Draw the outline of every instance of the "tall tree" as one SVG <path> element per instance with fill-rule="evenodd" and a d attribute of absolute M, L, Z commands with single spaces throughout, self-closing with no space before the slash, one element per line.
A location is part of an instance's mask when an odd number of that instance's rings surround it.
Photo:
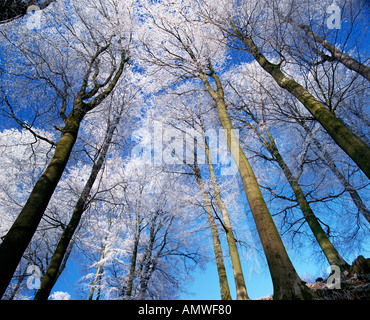
<path fill-rule="evenodd" d="M 96 273 L 92 283 L 89 295 L 88 300 L 92 300 L 93 298 L 95 289 L 98 288 L 98 292 L 96 296 L 96 300 L 100 300 L 101 289 L 100 284 L 101 286 L 101 282 L 103 275 L 104 267 L 104 263 L 106 255 L 108 238 L 108 235 L 110 231 L 112 224 L 112 219 L 108 218 L 107 233 L 103 240 L 101 248 L 100 261 L 99 259 L 98 264 L 96 269 Z"/>
<path fill-rule="evenodd" d="M 200 76 L 207 90 L 214 100 L 215 100 L 221 123 L 226 132 L 226 137 L 228 146 L 240 173 L 249 205 L 251 209 L 268 263 L 274 287 L 274 299 L 308 299 L 312 297 L 309 291 L 296 272 L 288 256 L 283 243 L 281 239 L 261 193 L 257 180 L 247 158 L 240 146 L 234 131 L 234 129 L 227 111 L 227 107 L 224 98 L 224 93 L 221 81 L 213 69 L 212 65 L 209 63 L 210 76 L 214 81 L 217 89 L 213 89 L 205 74 L 201 69 Z"/>
<path fill-rule="evenodd" d="M 210 229 L 212 237 L 213 247 L 219 280 L 221 296 L 221 300 L 231 300 L 231 296 L 227 277 L 226 270 L 224 262 L 220 238 L 217 227 L 212 210 L 211 200 L 209 194 L 208 194 L 203 181 L 201 172 L 200 168 L 198 164 L 197 156 L 196 147 L 194 147 L 194 165 L 187 164 L 193 170 L 195 178 L 202 194 L 204 202 L 207 219 Z M 240 297 L 240 294 L 237 296 Z"/>
<path fill-rule="evenodd" d="M 202 107 L 196 105 L 199 99 L 205 99 L 204 95 L 198 95 L 194 92 L 190 93 L 191 84 L 185 88 L 186 91 L 185 97 L 181 98 L 182 94 L 179 93 L 179 99 L 171 99 L 167 108 L 169 113 L 163 114 L 163 106 L 160 112 L 168 126 L 175 128 L 184 135 L 186 147 L 186 160 L 181 160 L 194 172 L 199 187 L 203 195 L 210 229 L 214 240 L 214 246 L 221 246 L 217 229 L 212 230 L 216 226 L 212 212 L 212 195 L 216 200 L 216 205 L 221 213 L 221 216 L 216 217 L 220 222 L 225 233 L 232 264 L 233 271 L 236 290 L 236 296 L 238 300 L 249 300 L 236 241 L 231 223 L 229 214 L 225 203 L 222 199 L 213 164 L 216 160 L 211 158 L 211 152 L 207 140 L 205 122 L 209 123 L 212 118 L 210 114 L 205 114 L 209 108 L 206 107 L 204 111 Z M 206 189 L 207 182 L 201 177 L 208 173 L 201 170 L 201 169 L 204 159 L 210 175 L 213 192 L 213 195 L 208 193 L 212 192 Z M 188 102 L 186 106 L 186 111 L 179 116 L 179 110 L 182 110 L 184 105 L 182 99 Z M 198 165 L 198 155 L 202 160 Z M 219 268 L 224 269 L 223 262 Z M 216 137 L 212 135 L 211 139 L 214 140 Z M 175 91 L 182 92 L 179 88 Z M 223 274 L 219 272 L 219 278 Z"/>
<path fill-rule="evenodd" d="M 158 52 L 157 56 L 152 48 L 149 53 L 157 65 L 181 71 L 185 71 L 192 76 L 201 80 L 208 93 L 214 100 L 220 121 L 225 132 L 228 147 L 237 166 L 243 183 L 246 194 L 268 263 L 274 287 L 274 299 L 309 299 L 313 297 L 296 272 L 290 260 L 262 195 L 256 178 L 248 160 L 240 146 L 227 110 L 222 83 L 212 66 L 211 59 L 217 59 L 217 52 L 211 52 L 212 44 L 208 46 L 202 37 L 205 33 L 212 34 L 213 30 L 206 27 L 202 29 L 204 25 L 196 23 L 191 14 L 180 10 L 178 18 L 183 22 L 182 29 L 162 15 L 152 15 L 153 23 L 159 32 L 163 32 L 166 37 L 170 39 L 168 47 L 162 48 L 167 61 Z M 215 84 L 216 88 L 212 87 L 210 80 Z M 165 47 L 167 42 L 162 42 Z"/>
<path fill-rule="evenodd" d="M 102 168 L 106 158 L 108 150 L 113 138 L 113 135 L 121 119 L 124 108 L 124 102 L 117 115 L 112 122 L 108 119 L 108 123 L 105 137 L 96 161 L 93 166 L 89 177 L 75 207 L 70 221 L 64 230 L 62 235 L 56 247 L 48 267 L 41 283 L 40 287 L 35 296 L 35 300 L 47 300 L 52 289 L 57 279 L 60 274 L 59 271 L 67 250 L 70 245 L 72 238 L 78 226 L 82 216 L 88 205 L 88 200 L 90 197 L 91 190 Z"/>
<path fill-rule="evenodd" d="M 234 20 L 230 21 L 233 34 L 237 38 L 243 42 L 262 68 L 272 76 L 280 87 L 286 90 L 295 96 L 325 129 L 334 140 L 362 170 L 370 179 L 370 168 L 367 160 L 370 156 L 370 148 L 359 138 L 353 133 L 332 113 L 326 108 L 305 88 L 297 82 L 283 73 L 279 64 L 275 64 L 269 61 L 254 42 L 250 35 L 243 31 L 245 26 L 238 26 Z"/>
<path fill-rule="evenodd" d="M 0 176 L 0 294 L 6 289 L 3 299 L 30 299 L 34 293 L 29 286 L 29 266 L 40 268 L 43 280 L 35 299 L 46 299 L 68 261 L 75 260 L 82 275 L 79 283 L 87 299 L 175 299 L 188 290 L 193 271 L 211 261 L 218 274 L 212 281 L 219 282 L 221 299 L 231 299 L 227 261 L 230 257 L 237 299 L 249 299 L 255 288 L 246 288 L 241 253 L 251 262 L 257 250 L 270 271 L 275 299 L 310 299 L 316 297 L 299 276 L 292 262 L 305 263 L 302 257 L 312 253 L 322 262 L 348 268 L 346 261 L 364 249 L 369 217 L 367 189 L 369 185 L 366 162 L 369 152 L 367 101 L 369 90 L 365 22 L 365 1 L 337 0 L 343 14 L 341 29 L 330 29 L 331 13 L 326 11 L 333 0 L 247 0 L 183 0 L 177 3 L 171 0 L 109 0 L 29 1 L 0 1 Z M 141 97 L 130 101 L 130 114 L 122 120 L 116 112 L 126 100 L 127 89 Z M 34 3 L 43 11 L 33 14 L 24 14 Z M 59 298 L 65 294 L 54 293 L 50 298 Z M 253 227 L 258 234 L 250 239 Z"/>
<path fill-rule="evenodd" d="M 311 208 L 299 183 L 299 173 L 296 177 L 294 175 L 285 161 L 279 150 L 274 138 L 268 128 L 268 125 L 263 121 L 259 121 L 253 113 L 248 109 L 248 113 L 256 125 L 250 124 L 248 122 L 244 122 L 249 128 L 255 132 L 261 141 L 262 144 L 271 155 L 275 161 L 276 161 L 283 172 L 293 191 L 297 202 L 303 214 L 305 219 L 323 252 L 330 265 L 335 265 L 341 268 L 342 271 L 348 271 L 349 266 L 345 260 L 340 255 L 331 242 L 329 238 L 321 226 L 319 221 Z M 264 130 L 265 134 L 262 133 Z"/>
<path fill-rule="evenodd" d="M 222 200 L 213 165 L 208 144 L 205 138 L 204 144 L 205 146 L 205 151 L 207 159 L 210 175 L 211 180 L 215 196 L 217 205 L 221 212 L 223 220 L 223 225 L 225 230 L 230 253 L 232 264 L 237 295 L 237 300 L 249 300 L 249 296 L 248 296 L 245 282 L 240 259 L 229 215 L 227 210 L 226 205 Z"/>
<path fill-rule="evenodd" d="M 61 177 L 66 166 L 71 152 L 77 138 L 80 125 L 85 115 L 103 102 L 113 91 L 120 79 L 125 67 L 129 60 L 128 52 L 123 43 L 124 39 L 119 39 L 115 41 L 118 46 L 118 64 L 116 64 L 116 57 L 111 54 L 111 71 L 101 83 L 98 79 L 101 66 L 99 66 L 99 59 L 105 59 L 104 56 L 107 50 L 111 50 L 112 42 L 115 40 L 114 35 L 104 38 L 100 43 L 95 43 L 95 52 L 88 59 L 87 67 L 84 75 L 82 84 L 74 99 L 72 109 L 67 117 L 65 106 L 62 106 L 60 114 L 64 122 L 64 126 L 61 130 L 61 137 L 57 143 L 54 155 L 46 169 L 36 183 L 22 210 L 0 245 L 0 295 L 3 295 L 24 252 L 37 228 L 52 195 Z"/>

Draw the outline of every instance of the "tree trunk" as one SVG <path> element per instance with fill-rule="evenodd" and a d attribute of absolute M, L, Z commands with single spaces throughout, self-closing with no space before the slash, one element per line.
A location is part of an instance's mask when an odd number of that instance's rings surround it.
<path fill-rule="evenodd" d="M 216 103 L 217 109 L 221 123 L 226 132 L 226 137 L 228 146 L 240 173 L 248 201 L 261 241 L 266 256 L 274 287 L 274 299 L 310 299 L 312 296 L 309 290 L 305 285 L 296 272 L 289 258 L 282 241 L 264 200 L 257 181 L 252 169 L 243 151 L 235 134 L 231 121 L 227 112 L 222 85 L 220 80 L 210 64 L 211 76 L 216 83 L 217 89 L 213 90 L 205 74 L 200 69 L 200 77 L 209 93 Z"/>
<path fill-rule="evenodd" d="M 99 262 L 105 258 L 106 250 L 106 248 L 108 237 L 112 223 L 112 219 L 108 219 L 108 224 L 107 233 L 103 241 L 101 250 L 100 259 L 98 263 L 96 273 L 93 281 L 88 299 L 88 300 L 92 300 L 97 283 L 102 280 L 102 275 L 104 267 L 104 261 L 103 263 Z M 100 293 L 100 289 L 99 287 L 97 298 L 96 300 L 99 300 Z"/>
<path fill-rule="evenodd" d="M 83 191 L 76 204 L 70 221 L 63 233 L 54 252 L 46 272 L 41 283 L 40 288 L 37 292 L 34 299 L 37 300 L 47 300 L 59 274 L 59 270 L 68 247 L 77 228 L 83 213 L 87 207 L 87 202 L 90 195 L 90 192 L 103 165 L 115 130 L 121 118 L 121 114 L 115 118 L 113 125 L 108 124 L 107 130 L 98 160 L 93 166 L 89 178 L 84 187 Z"/>
<path fill-rule="evenodd" d="M 160 211 L 157 211 L 151 221 L 150 231 L 149 238 L 149 242 L 147 246 L 145 251 L 144 256 L 142 263 L 141 270 L 140 284 L 139 297 L 140 300 L 144 299 L 145 293 L 147 289 L 149 281 L 154 270 L 153 254 L 153 250 L 156 239 L 157 234 L 160 228 L 160 227 L 156 222 L 160 214 Z"/>
<path fill-rule="evenodd" d="M 68 118 L 62 136 L 57 144 L 54 155 L 50 163 L 42 175 L 37 182 L 21 212 L 4 238 L 3 242 L 0 245 L 0 297 L 3 295 L 22 256 L 36 230 L 51 197 L 61 177 L 67 163 L 69 156 L 77 138 L 78 131 L 80 123 L 85 114 L 80 108 L 75 108 Z"/>
<path fill-rule="evenodd" d="M 361 63 L 352 57 L 344 53 L 335 46 L 331 44 L 323 37 L 319 35 L 315 35 L 309 26 L 295 22 L 290 19 L 290 22 L 295 26 L 303 30 L 308 37 L 315 42 L 321 44 L 323 48 L 324 48 L 330 52 L 332 56 L 330 58 L 335 60 L 341 63 L 349 69 L 356 72 L 365 78 L 370 82 L 370 68 Z"/>
<path fill-rule="evenodd" d="M 347 270 L 349 266 L 343 258 L 339 254 L 322 228 L 319 222 L 311 208 L 297 180 L 293 175 L 289 168 L 282 157 L 278 149 L 274 140 L 267 127 L 265 129 L 269 139 L 270 140 L 264 139 L 264 145 L 266 148 L 276 160 L 283 172 L 286 178 L 294 192 L 296 200 L 298 203 L 306 221 L 315 237 L 322 250 L 330 265 L 337 265 L 343 271 Z"/>
<path fill-rule="evenodd" d="M 138 248 L 139 240 L 139 234 L 136 239 L 135 239 L 130 268 L 129 275 L 127 283 L 127 288 L 125 294 L 126 299 L 130 299 L 132 294 L 133 284 L 133 283 L 135 276 L 135 270 L 137 259 Z"/>
<path fill-rule="evenodd" d="M 208 223 L 210 227 L 212 238 L 215 257 L 219 279 L 221 295 L 221 300 L 232 300 L 231 296 L 223 258 L 221 244 L 216 224 L 213 217 L 211 203 L 204 186 L 202 179 L 200 170 L 195 156 L 194 163 L 194 168 L 196 180 L 199 186 L 202 193 L 205 205 L 207 216 Z"/>
<path fill-rule="evenodd" d="M 109 96 L 117 84 L 129 59 L 126 55 L 128 52 L 124 50 L 121 51 L 121 57 L 119 66 L 113 68 L 107 80 L 104 84 L 100 84 L 94 81 L 94 86 L 90 91 L 86 92 L 88 85 L 90 75 L 91 76 L 92 68 L 99 56 L 109 48 L 112 36 L 103 47 L 99 47 L 93 56 L 92 56 L 81 87 L 75 98 L 73 108 L 67 118 L 63 109 L 60 114 L 65 124 L 62 136 L 56 146 L 55 152 L 53 157 L 46 169 L 36 183 L 26 203 L 15 221 L 0 245 L 0 298 L 2 297 L 18 265 L 40 222 L 52 195 L 62 175 L 67 163 L 73 147 L 77 139 L 80 124 L 86 114 L 97 106 Z M 91 100 L 85 103 L 84 100 Z"/>
<path fill-rule="evenodd" d="M 243 273 L 239 255 L 236 244 L 231 224 L 225 203 L 222 201 L 216 178 L 207 142 L 205 141 L 205 151 L 208 163 L 209 170 L 212 183 L 215 195 L 217 205 L 221 212 L 223 218 L 224 226 L 226 234 L 229 247 L 230 254 L 232 262 L 234 277 L 236 287 L 237 295 L 237 300 L 249 300 L 246 287 Z"/>
<path fill-rule="evenodd" d="M 298 121 L 298 122 L 310 136 L 316 147 L 319 151 L 321 155 L 320 155 L 331 170 L 335 175 L 344 188 L 345 191 L 348 192 L 357 208 L 359 213 L 361 213 L 370 224 L 370 211 L 362 200 L 360 196 L 356 190 L 349 182 L 341 172 L 335 164 L 329 153 L 325 149 L 320 142 L 312 133 L 304 122 Z"/>
<path fill-rule="evenodd" d="M 299 100 L 314 117 L 325 129 L 327 132 L 333 139 L 347 154 L 370 179 L 370 148 L 359 138 L 353 133 L 349 129 L 302 86 L 293 80 L 285 76 L 281 70 L 279 65 L 274 64 L 268 61 L 250 37 L 247 36 L 237 28 L 234 22 L 231 22 L 234 33 L 249 49 L 252 54 L 261 67 L 273 77 L 278 85 L 292 94 Z"/>
<path fill-rule="evenodd" d="M 98 282 L 101 278 L 101 274 L 103 271 L 103 264 L 101 264 L 99 263 L 97 268 L 95 276 L 93 282 L 91 286 L 90 294 L 89 295 L 88 300 L 92 300 L 93 298 L 94 292 Z M 104 259 L 104 251 L 101 256 L 101 259 Z"/>

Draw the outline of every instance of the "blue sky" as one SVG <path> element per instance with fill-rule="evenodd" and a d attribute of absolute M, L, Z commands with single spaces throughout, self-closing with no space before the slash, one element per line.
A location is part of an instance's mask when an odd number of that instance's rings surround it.
<path fill-rule="evenodd" d="M 220 300 L 220 290 L 216 265 L 213 262 L 207 263 L 206 270 L 196 272 L 193 274 L 194 280 L 187 288 L 189 293 L 180 295 L 180 300 Z M 77 283 L 82 275 L 79 271 L 79 267 L 74 259 L 70 259 L 65 269 L 55 285 L 52 292 L 61 291 L 69 293 L 71 295 L 71 299 L 79 299 L 83 298 L 79 291 L 79 286 Z M 261 297 L 271 295 L 273 290 L 272 286 L 272 282 L 269 276 L 267 268 L 263 268 L 260 272 L 256 272 L 248 276 L 248 272 L 245 272 L 245 277 L 248 293 L 251 299 L 255 299 Z M 236 299 L 236 291 L 232 271 L 229 266 L 227 269 L 227 275 L 231 294 L 233 299 Z M 244 263 L 244 269 L 247 270 L 247 267 Z"/>
<path fill-rule="evenodd" d="M 213 262 L 209 262 L 204 270 L 193 272 L 193 281 L 187 284 L 187 293 L 180 294 L 179 300 L 220 300 L 220 290 L 216 264 Z M 246 260 L 242 258 L 242 266 L 246 283 L 248 294 L 251 299 L 257 299 L 263 297 L 269 296 L 273 294 L 273 287 L 266 261 L 259 259 L 260 265 L 255 265 L 251 267 Z M 318 262 L 316 257 L 311 256 L 312 252 L 310 246 L 306 248 L 288 250 L 289 255 L 301 279 L 308 282 L 312 282 L 319 277 L 324 277 L 328 275 L 328 266 L 325 260 Z M 81 268 L 83 262 L 79 257 L 76 261 L 76 257 L 72 255 L 68 261 L 65 269 L 55 285 L 52 292 L 60 291 L 69 293 L 72 299 L 85 299 L 89 292 L 85 289 L 82 295 L 82 289 L 78 282 L 83 275 Z M 236 292 L 231 265 L 229 257 L 225 255 L 224 259 L 225 263 L 230 290 L 233 300 L 236 300 Z M 355 258 L 361 253 L 354 251 L 350 255 L 345 257 L 348 263 L 352 263 Z"/>
<path fill-rule="evenodd" d="M 181 299 L 188 300 L 220 300 L 220 290 L 216 265 L 213 263 L 208 263 L 206 270 L 195 275 L 195 280 L 191 286 L 187 289 L 195 294 L 185 294 L 181 295 Z M 267 269 L 262 274 L 255 273 L 249 277 L 247 272 L 244 273 L 248 294 L 251 299 L 259 298 L 265 296 L 272 295 L 273 288 L 271 279 L 266 275 Z M 231 294 L 233 299 L 236 299 L 236 292 L 235 285 L 231 268 L 227 268 L 227 275 Z M 243 269 L 246 269 L 245 264 Z"/>
<path fill-rule="evenodd" d="M 181 300 L 220 300 L 220 290 L 216 265 L 215 263 L 211 262 L 206 265 L 206 270 L 194 272 L 193 276 L 194 280 L 188 285 L 187 290 L 190 292 L 179 295 Z M 247 288 L 248 294 L 251 299 L 256 299 L 272 295 L 273 291 L 272 282 L 266 264 L 256 268 L 251 272 L 249 271 L 250 267 L 246 262 L 242 260 L 242 265 Z M 79 271 L 80 265 L 73 257 L 68 262 L 65 269 L 51 292 L 60 291 L 67 292 L 71 295 L 71 299 L 86 299 L 81 295 L 80 288 L 78 281 L 83 274 Z M 301 278 L 306 281 L 308 277 L 314 280 L 318 277 L 325 275 L 327 265 L 310 262 L 310 257 L 302 260 L 293 264 Z M 236 291 L 231 266 L 228 261 L 229 257 L 224 257 L 225 261 L 230 289 L 231 294 L 233 299 L 236 299 Z M 348 262 L 352 262 L 357 256 L 355 252 L 352 257 Z"/>

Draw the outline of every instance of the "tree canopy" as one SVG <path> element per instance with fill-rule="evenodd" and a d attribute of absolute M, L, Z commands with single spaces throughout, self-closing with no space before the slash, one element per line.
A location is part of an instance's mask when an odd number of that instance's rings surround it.
<path fill-rule="evenodd" d="M 337 271 L 341 279 L 353 273 L 352 260 L 368 253 L 370 152 L 369 122 L 369 4 L 365 1 L 343 0 L 274 0 L 254 1 L 206 0 L 159 1 L 145 0 L 56 0 L 52 1 L 0 1 L 0 204 L 0 294 L 3 299 L 34 299 L 38 300 L 70 298 L 73 292 L 58 292 L 53 289 L 71 260 L 78 266 L 80 277 L 76 284 L 81 298 L 90 300 L 111 299 L 180 299 L 189 292 L 192 279 L 210 264 L 217 269 L 217 278 L 208 280 L 218 283 L 221 299 L 249 300 L 255 297 L 248 283 L 260 269 L 273 283 L 273 299 L 318 299 L 300 268 Z"/>

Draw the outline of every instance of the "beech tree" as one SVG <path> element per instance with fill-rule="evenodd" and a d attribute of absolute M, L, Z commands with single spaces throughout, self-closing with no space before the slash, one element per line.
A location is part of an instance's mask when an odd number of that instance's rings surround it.
<path fill-rule="evenodd" d="M 61 105 L 60 114 L 65 126 L 60 130 L 62 133 L 61 137 L 56 144 L 55 153 L 49 165 L 36 183 L 31 193 L 19 215 L 4 238 L 0 246 L 0 252 L 1 262 L 0 271 L 1 277 L 0 294 L 3 294 L 20 260 L 23 253 L 30 241 L 41 219 L 56 186 L 62 175 L 72 149 L 76 141 L 80 124 L 87 112 L 92 110 L 108 97 L 117 84 L 129 59 L 127 47 L 121 47 L 127 45 L 127 42 L 122 44 L 129 36 L 120 37 L 116 40 L 114 34 L 103 38 L 100 43 L 95 41 L 92 50 L 88 55 L 86 67 L 83 80 L 81 86 L 74 99 L 72 107 L 67 117 L 66 112 L 67 105 Z M 111 64 L 110 73 L 102 80 L 98 79 L 100 71 L 99 60 L 103 58 L 109 48 L 110 53 L 108 56 Z M 113 41 L 116 41 L 118 57 L 113 54 L 110 47 L 113 46 Z M 92 32 L 92 26 L 87 26 L 89 32 Z"/>
<path fill-rule="evenodd" d="M 76 284 L 82 296 L 90 300 L 115 299 L 176 299 L 187 293 L 193 274 L 211 262 L 217 273 L 211 281 L 219 284 L 221 299 L 247 300 L 254 296 L 254 287 L 247 287 L 246 270 L 251 274 L 255 265 L 272 278 L 274 299 L 318 299 L 300 273 L 306 256 L 316 268 L 329 264 L 341 268 L 342 275 L 353 268 L 346 263 L 365 252 L 369 218 L 369 125 L 368 116 L 369 74 L 366 34 L 368 9 L 366 1 L 299 0 L 279 1 L 184 0 L 180 2 L 141 0 L 122 1 L 118 0 L 2 1 L 0 5 L 0 174 L 0 294 L 3 299 L 41 299 L 70 298 L 72 293 L 52 292 L 59 278 L 68 276 L 63 270 L 74 263 L 82 276 Z M 41 285 L 36 293 L 29 284 L 30 271 L 36 269 Z"/>
<path fill-rule="evenodd" d="M 355 135 L 337 119 L 334 115 L 318 102 L 316 98 L 311 95 L 306 89 L 293 80 L 287 77 L 282 73 L 278 64 L 271 63 L 260 51 L 251 38 L 242 34 L 235 26 L 234 31 L 237 35 L 246 45 L 252 53 L 255 58 L 266 71 L 270 73 L 281 87 L 287 90 L 303 103 L 311 113 L 327 131 L 338 144 L 353 160 L 364 172 L 370 178 L 370 171 L 367 167 L 367 158 L 369 157 L 370 153 L 369 149 L 364 142 Z"/>
<path fill-rule="evenodd" d="M 51 145 L 44 141 L 36 139 L 27 129 L 18 130 L 14 128 L 5 130 L 1 133 L 0 143 L 1 147 L 1 173 L 3 177 L 0 188 L 1 196 L 1 203 L 0 234 L 4 235 L 16 217 L 16 212 L 18 212 L 27 197 L 27 193 L 32 189 L 34 182 L 50 160 L 50 155 L 53 149 Z M 27 273 L 27 268 L 31 265 L 38 265 L 42 271 L 43 265 L 41 262 L 47 253 L 47 248 L 43 240 L 43 234 L 47 233 L 58 227 L 58 222 L 50 220 L 55 218 L 49 215 L 52 219 L 44 218 L 54 224 L 45 223 L 40 233 L 36 235 L 33 243 L 24 254 L 24 258 L 15 274 L 15 280 L 9 288 L 3 298 L 12 300 L 28 296 L 23 292 L 26 287 Z M 54 139 L 54 134 L 43 130 L 35 130 L 37 133 L 50 139 Z M 34 253 L 38 250 L 39 254 Z M 11 172 L 8 168 L 12 168 Z"/>
<path fill-rule="evenodd" d="M 222 83 L 212 65 L 211 59 L 217 59 L 217 51 L 213 56 L 212 43 L 207 47 L 200 36 L 201 29 L 195 32 L 197 25 L 184 10 L 179 10 L 184 27 L 175 26 L 157 11 L 151 17 L 158 32 L 163 32 L 169 40 L 169 48 L 159 48 L 166 55 L 166 59 L 150 50 L 149 55 L 154 58 L 153 62 L 160 66 L 164 65 L 168 68 L 176 69 L 181 71 L 186 70 L 188 74 L 201 80 L 208 93 L 215 102 L 221 124 L 226 131 L 226 137 L 228 146 L 240 173 L 246 193 L 266 256 L 274 285 L 274 295 L 275 299 L 309 298 L 310 294 L 295 270 L 289 258 L 264 200 L 251 166 L 238 142 L 227 110 Z M 164 14 L 169 9 L 172 13 L 175 8 L 170 9 L 160 8 Z M 176 64 L 163 62 L 176 60 Z M 211 84 L 209 78 L 215 83 L 215 89 Z M 207 29 L 208 37 L 213 30 Z M 191 29 L 187 29 L 190 25 L 191 20 Z M 195 46 L 199 43 L 203 46 Z M 181 52 L 175 54 L 175 50 Z"/>
<path fill-rule="evenodd" d="M 248 119 L 244 120 L 239 118 L 242 123 L 257 136 L 263 146 L 271 156 L 271 160 L 276 161 L 283 172 L 293 191 L 297 202 L 303 214 L 305 219 L 316 239 L 323 251 L 330 265 L 335 265 L 340 267 L 343 271 L 347 270 L 349 266 L 336 250 L 321 226 L 319 221 L 313 211 L 300 185 L 299 180 L 303 170 L 302 168 L 295 176 L 284 159 L 270 130 L 269 129 L 269 122 L 266 118 L 267 108 L 268 110 L 267 102 L 261 99 L 260 103 L 257 99 L 256 103 L 261 105 L 261 107 L 257 106 L 249 107 L 245 101 L 241 100 L 241 104 L 240 109 L 246 113 Z M 259 111 L 252 111 L 252 108 Z"/>
<path fill-rule="evenodd" d="M 212 210 L 211 201 L 209 196 L 206 190 L 202 177 L 201 171 L 199 167 L 196 154 L 194 157 L 194 167 L 192 167 L 195 177 L 200 189 L 203 196 L 208 223 L 212 234 L 213 246 L 217 268 L 219 278 L 221 295 L 221 300 L 231 300 L 231 296 L 227 278 L 223 255 L 222 250 L 221 243 L 219 235 Z"/>
<path fill-rule="evenodd" d="M 173 137 L 177 143 L 171 154 L 162 151 L 162 147 L 160 144 L 160 157 L 159 162 L 168 163 L 168 171 L 176 174 L 180 173 L 183 177 L 189 181 L 195 181 L 200 192 L 199 199 L 193 195 L 194 191 L 191 192 L 192 195 L 186 194 L 191 199 L 191 204 L 197 206 L 205 213 L 206 219 L 211 235 L 215 263 L 216 263 L 220 288 L 221 299 L 226 300 L 231 300 L 231 295 L 226 270 L 219 228 L 213 213 L 212 203 L 207 184 L 203 176 L 201 166 L 198 162 L 197 142 L 193 135 L 194 131 L 190 132 L 188 124 L 192 122 L 197 111 L 190 106 L 188 108 L 188 112 L 180 116 L 177 112 L 178 103 L 181 103 L 180 99 L 168 99 L 164 96 L 160 96 L 157 100 L 159 104 L 155 110 L 150 110 L 149 116 L 155 119 L 154 126 L 159 127 L 155 130 L 155 135 L 160 135 L 159 141 L 165 146 L 165 150 L 170 150 L 173 145 Z M 179 147 L 183 142 L 183 138 L 189 145 L 184 155 Z M 162 105 L 163 101 L 168 101 L 170 105 Z M 171 160 L 173 154 L 175 161 Z M 201 132 L 198 137 L 202 137 Z"/>
<path fill-rule="evenodd" d="M 97 242 L 101 242 L 102 246 L 98 245 L 98 259 L 92 282 L 88 287 L 92 300 L 91 289 L 100 290 L 100 295 L 122 299 L 160 299 L 169 298 L 171 294 L 176 294 L 176 289 L 181 288 L 186 280 L 187 274 L 178 274 L 178 268 L 185 264 L 189 273 L 195 263 L 203 264 L 203 259 L 199 243 L 195 234 L 193 223 L 195 212 L 188 209 L 192 207 L 172 195 L 181 191 L 182 185 L 177 183 L 181 176 L 165 173 L 161 166 L 151 166 L 139 159 L 125 161 L 124 175 L 118 175 L 119 170 L 114 170 L 112 165 L 104 183 L 110 184 L 113 179 L 115 186 L 106 196 L 112 197 L 118 205 L 107 232 L 108 225 L 99 214 L 99 209 L 90 216 L 91 224 L 95 224 L 100 220 L 107 228 L 93 230 L 102 235 L 91 235 L 93 229 L 90 223 L 84 227 L 86 234 L 90 235 L 81 241 L 86 248 L 94 246 Z M 99 276 L 95 275 L 100 265 Z M 86 276 L 84 282 L 92 278 Z M 117 167 L 121 164 L 115 161 Z M 117 263 L 121 266 L 117 270 Z"/>
<path fill-rule="evenodd" d="M 114 121 L 108 120 L 107 129 L 102 146 L 96 161 L 91 169 L 91 173 L 86 183 L 82 193 L 77 202 L 70 221 L 66 228 L 65 228 L 52 257 L 49 265 L 40 287 L 35 297 L 36 300 L 47 299 L 56 280 L 59 273 L 59 269 L 74 233 L 77 228 L 82 215 L 86 209 L 88 204 L 88 200 L 91 190 L 104 163 L 110 145 L 112 141 L 113 135 L 121 119 L 124 107 L 124 103 L 113 120 Z"/>
<path fill-rule="evenodd" d="M 169 99 L 164 97 L 158 98 L 158 103 L 165 101 L 170 105 L 158 106 L 156 121 L 160 119 L 167 125 L 178 130 L 179 135 L 183 137 L 186 146 L 185 159 L 178 155 L 179 161 L 184 163 L 190 170 L 184 174 L 191 176 L 194 175 L 202 195 L 204 202 L 204 210 L 206 214 L 213 241 L 213 246 L 218 272 L 222 299 L 227 299 L 231 298 L 225 267 L 218 227 L 216 221 L 220 221 L 221 226 L 220 231 L 224 231 L 226 235 L 228 247 L 231 259 L 236 289 L 236 298 L 239 300 L 249 300 L 248 296 L 235 237 L 226 205 L 221 198 L 220 188 L 217 180 L 213 163 L 217 162 L 217 154 L 212 149 L 212 152 L 216 159 L 212 159 L 208 141 L 207 140 L 205 123 L 212 125 L 212 117 L 211 112 L 212 108 L 207 107 L 207 103 L 211 103 L 201 94 L 197 93 L 195 85 L 190 85 L 186 86 L 181 86 L 173 91 L 169 91 L 168 95 L 175 95 Z M 212 134 L 211 140 L 212 148 L 217 147 L 217 141 L 223 138 Z M 214 218 L 214 208 L 211 197 L 215 198 L 217 207 L 221 214 Z M 209 172 L 212 187 L 210 191 L 205 176 Z M 199 102 L 204 100 L 205 106 L 198 105 Z M 182 107 L 186 107 L 186 112 L 181 113 Z M 193 87 L 194 91 L 188 90 Z M 212 129 L 211 133 L 217 132 Z M 205 166 L 207 169 L 201 169 Z M 220 145 L 222 141 L 218 141 Z M 200 158 L 199 164 L 198 157 Z"/>

